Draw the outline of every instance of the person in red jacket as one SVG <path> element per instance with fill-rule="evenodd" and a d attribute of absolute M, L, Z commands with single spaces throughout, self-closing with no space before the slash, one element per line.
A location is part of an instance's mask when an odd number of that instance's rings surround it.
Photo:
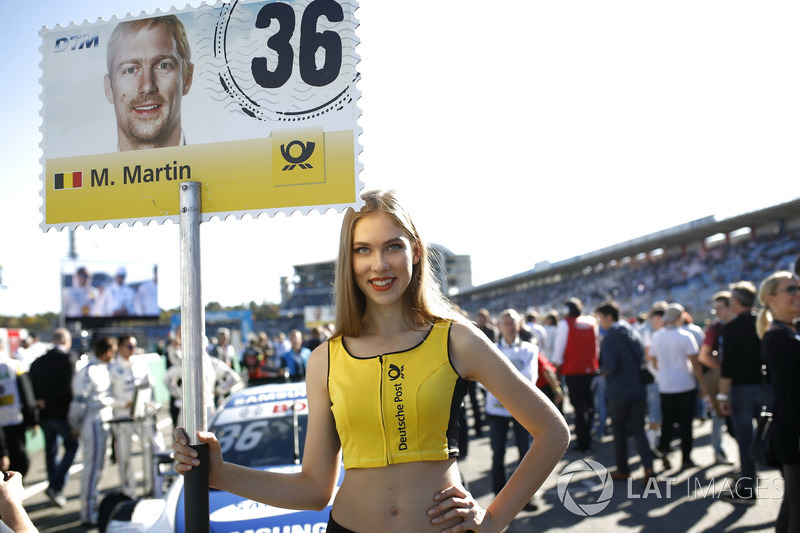
<path fill-rule="evenodd" d="M 566 314 L 557 326 L 554 350 L 552 361 L 566 381 L 569 398 L 574 410 L 576 443 L 572 449 L 585 454 L 591 449 L 591 424 L 594 411 L 594 406 L 591 383 L 599 368 L 597 341 L 597 323 L 595 317 L 584 315 L 582 302 L 577 298 L 571 298 L 565 302 Z"/>
<path fill-rule="evenodd" d="M 544 352 L 540 349 L 538 355 L 538 377 L 535 385 L 561 410 L 561 406 L 563 398 L 563 392 L 558 379 L 555 366 L 545 357 Z"/>

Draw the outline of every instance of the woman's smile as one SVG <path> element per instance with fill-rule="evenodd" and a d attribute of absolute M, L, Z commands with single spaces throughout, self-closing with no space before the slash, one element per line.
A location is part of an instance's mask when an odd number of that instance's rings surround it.
<path fill-rule="evenodd" d="M 391 289 L 397 279 L 392 277 L 393 278 L 376 278 L 369 281 L 374 290 L 379 291 L 387 291 Z"/>

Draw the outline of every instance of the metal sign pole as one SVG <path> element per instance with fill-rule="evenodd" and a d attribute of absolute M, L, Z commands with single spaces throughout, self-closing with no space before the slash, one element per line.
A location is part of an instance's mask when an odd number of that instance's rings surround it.
<path fill-rule="evenodd" d="M 203 338 L 205 334 L 204 311 L 201 298 L 200 247 L 199 231 L 201 218 L 200 193 L 200 182 L 185 182 L 180 185 L 180 219 L 181 287 L 182 295 L 181 314 L 182 394 L 184 426 L 188 435 L 190 444 L 198 453 L 201 465 L 184 475 L 184 492 L 185 530 L 194 533 L 208 533 L 210 529 L 209 512 L 208 445 L 200 443 L 196 432 L 206 430 L 207 424 L 203 390 Z"/>

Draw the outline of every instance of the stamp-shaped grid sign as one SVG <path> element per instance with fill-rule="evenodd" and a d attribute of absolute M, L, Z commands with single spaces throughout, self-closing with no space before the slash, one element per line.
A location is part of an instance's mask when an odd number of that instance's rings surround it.
<path fill-rule="evenodd" d="M 236 216 L 360 207 L 360 180 L 357 71 L 356 1 L 326 0 L 260 1 L 234 0 L 213 5 L 42 29 L 42 198 L 42 229 L 153 221 L 178 220 L 179 184 L 188 180 L 201 182 L 201 218 Z"/>

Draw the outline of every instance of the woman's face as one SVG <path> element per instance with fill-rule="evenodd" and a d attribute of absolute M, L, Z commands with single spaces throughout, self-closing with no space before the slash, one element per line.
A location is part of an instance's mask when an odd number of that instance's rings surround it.
<path fill-rule="evenodd" d="M 766 298 L 766 303 L 772 313 L 778 320 L 789 321 L 800 316 L 800 292 L 798 292 L 798 282 L 797 278 L 781 278 L 774 292 Z"/>
<path fill-rule="evenodd" d="M 367 297 L 367 301 L 384 305 L 397 302 L 404 293 L 410 282 L 413 267 L 419 260 L 419 246 L 408 238 L 404 230 L 397 225 L 391 216 L 383 212 L 375 212 L 364 217 L 357 222 L 354 229 L 352 256 L 353 274 L 356 284 Z"/>

